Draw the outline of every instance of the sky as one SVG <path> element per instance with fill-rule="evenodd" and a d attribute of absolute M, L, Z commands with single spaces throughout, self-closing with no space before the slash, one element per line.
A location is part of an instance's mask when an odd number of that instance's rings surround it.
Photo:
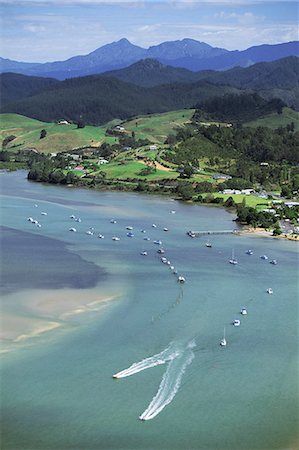
<path fill-rule="evenodd" d="M 104 45 L 125 37 L 134 44 L 145 48 L 162 42 L 190 38 L 229 50 L 242 50 L 255 45 L 279 43 L 298 40 L 298 1 L 248 0 L 207 0 L 203 1 L 189 0 L 139 0 L 135 1 L 129 0 L 0 0 L 0 56 L 18 61 L 37 62 L 64 60 L 73 56 L 87 54 Z"/>

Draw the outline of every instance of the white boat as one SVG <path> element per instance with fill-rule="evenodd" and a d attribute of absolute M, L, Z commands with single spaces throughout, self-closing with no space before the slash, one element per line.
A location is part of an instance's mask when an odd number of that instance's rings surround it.
<path fill-rule="evenodd" d="M 162 263 L 167 264 L 167 258 L 165 257 L 161 257 L 161 261 Z"/>
<path fill-rule="evenodd" d="M 99 233 L 98 238 L 103 239 L 104 239 L 104 235 L 100 234 Z"/>
<path fill-rule="evenodd" d="M 233 325 L 236 327 L 240 326 L 240 322 L 241 323 L 239 319 L 235 319 L 233 322 Z"/>
<path fill-rule="evenodd" d="M 69 229 L 69 231 L 74 232 L 78 231 L 75 229 L 77 228 L 73 228 L 73 227 Z"/>
<path fill-rule="evenodd" d="M 112 239 L 114 241 L 118 241 L 121 239 L 119 237 L 113 236 Z"/>
<path fill-rule="evenodd" d="M 178 276 L 178 282 L 181 283 L 185 283 L 186 280 L 185 279 L 183 276 Z"/>
<path fill-rule="evenodd" d="M 171 265 L 170 268 L 172 271 L 175 270 L 175 267 Z"/>
<path fill-rule="evenodd" d="M 154 228 L 158 227 L 157 226 L 157 225 L 153 223 L 152 226 Z"/>
<path fill-rule="evenodd" d="M 85 234 L 89 235 L 93 235 L 93 231 L 89 230 L 85 232 L 87 233 Z"/>
<path fill-rule="evenodd" d="M 253 255 L 253 251 L 250 249 L 249 248 L 246 252 L 247 255 Z"/>
<path fill-rule="evenodd" d="M 226 346 L 227 344 L 227 342 L 225 336 L 225 327 L 224 330 L 223 337 L 220 341 L 220 346 Z"/>
<path fill-rule="evenodd" d="M 247 315 L 247 311 L 246 308 L 242 308 L 240 313 L 243 315 Z"/>
<path fill-rule="evenodd" d="M 151 239 L 149 237 L 145 237 L 144 240 L 149 241 Z"/>
<path fill-rule="evenodd" d="M 155 239 L 154 244 L 161 245 L 162 245 L 162 241 L 160 240 L 156 240 Z"/>
<path fill-rule="evenodd" d="M 38 223 L 35 225 L 39 228 L 42 226 L 40 225 L 42 224 Z"/>
<path fill-rule="evenodd" d="M 131 237 L 130 238 L 134 237 L 134 234 L 132 232 L 128 232 L 127 235 L 127 237 Z"/>
<path fill-rule="evenodd" d="M 162 248 L 159 248 L 157 251 L 158 254 L 164 254 L 165 252 L 166 251 Z"/>
<path fill-rule="evenodd" d="M 116 222 L 116 220 L 115 219 L 111 219 L 110 222 L 111 223 L 115 224 Z"/>
<path fill-rule="evenodd" d="M 133 227 L 131 226 L 126 226 L 126 229 L 129 230 L 133 230 Z"/>
<path fill-rule="evenodd" d="M 177 212 L 175 210 L 171 210 L 171 213 L 174 214 Z"/>
<path fill-rule="evenodd" d="M 212 245 L 209 240 L 208 240 L 205 245 L 207 246 L 205 247 L 212 248 Z"/>
<path fill-rule="evenodd" d="M 262 255 L 260 258 L 264 260 L 268 260 L 268 256 L 266 255 Z"/>
<path fill-rule="evenodd" d="M 47 212 L 41 212 L 41 215 L 46 216 L 47 216 Z"/>
<path fill-rule="evenodd" d="M 275 265 L 277 265 L 277 260 L 274 259 L 270 261 L 270 264 Z"/>
<path fill-rule="evenodd" d="M 268 294 L 273 294 L 273 289 L 272 288 L 268 288 L 267 291 Z"/>
<path fill-rule="evenodd" d="M 167 227 L 164 227 L 163 230 L 165 231 L 169 231 Z"/>
<path fill-rule="evenodd" d="M 234 254 L 234 250 L 232 250 L 232 256 L 230 260 L 229 259 L 229 263 L 233 265 L 237 265 L 238 263 L 237 259 L 235 259 Z"/>
<path fill-rule="evenodd" d="M 77 218 L 76 221 L 76 222 L 81 223 L 81 218 Z"/>
<path fill-rule="evenodd" d="M 75 215 L 71 215 L 70 217 L 71 219 L 75 219 Z"/>
<path fill-rule="evenodd" d="M 142 233 L 146 233 L 146 230 L 144 229 L 141 230 Z"/>
<path fill-rule="evenodd" d="M 33 223 L 33 219 L 34 220 L 32 217 L 28 217 L 27 220 L 28 221 L 32 223 Z"/>
<path fill-rule="evenodd" d="M 144 256 L 147 256 L 148 252 L 147 254 L 147 251 L 142 251 L 140 254 Z"/>

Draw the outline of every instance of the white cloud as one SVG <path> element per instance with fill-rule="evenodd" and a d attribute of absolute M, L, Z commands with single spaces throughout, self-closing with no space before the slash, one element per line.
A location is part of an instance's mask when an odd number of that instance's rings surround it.
<path fill-rule="evenodd" d="M 31 23 L 29 24 L 25 24 L 23 28 L 26 32 L 27 31 L 34 33 L 47 31 L 46 30 L 46 28 L 42 25 L 38 25 Z"/>

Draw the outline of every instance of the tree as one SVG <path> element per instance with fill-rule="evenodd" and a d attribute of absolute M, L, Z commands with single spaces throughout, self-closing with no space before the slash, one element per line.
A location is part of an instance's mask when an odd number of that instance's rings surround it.
<path fill-rule="evenodd" d="M 85 127 L 85 123 L 83 119 L 81 118 L 80 118 L 77 123 L 77 129 L 83 128 Z"/>
<path fill-rule="evenodd" d="M 235 206 L 235 202 L 234 200 L 230 195 L 230 198 L 229 196 L 225 202 L 224 201 L 224 206 L 227 207 L 231 207 Z"/>
<path fill-rule="evenodd" d="M 187 182 L 182 182 L 178 183 L 178 185 L 176 189 L 176 191 L 180 196 L 183 200 L 190 200 L 194 194 L 194 190 L 192 185 L 191 183 L 186 181 Z"/>
<path fill-rule="evenodd" d="M 290 198 L 292 197 L 292 193 L 290 187 L 286 185 L 284 185 L 283 187 L 282 185 L 281 192 L 281 196 L 283 197 Z"/>
<path fill-rule="evenodd" d="M 42 129 L 40 133 L 40 139 L 42 139 L 46 137 L 47 133 L 48 132 L 44 129 Z"/>
<path fill-rule="evenodd" d="M 12 141 L 17 137 L 13 135 L 8 135 L 10 136 L 5 137 L 3 141 L 2 142 L 2 148 L 5 148 L 8 144 L 8 143 Z"/>
<path fill-rule="evenodd" d="M 8 151 L 0 151 L 0 161 L 5 162 L 9 162 L 10 160 L 10 155 Z"/>
<path fill-rule="evenodd" d="M 274 228 L 273 231 L 273 236 L 277 236 L 282 234 L 282 231 L 278 223 L 277 223 Z"/>

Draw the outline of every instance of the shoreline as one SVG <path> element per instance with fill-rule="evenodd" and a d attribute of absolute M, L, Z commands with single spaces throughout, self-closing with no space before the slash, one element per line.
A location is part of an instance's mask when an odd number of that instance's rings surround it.
<path fill-rule="evenodd" d="M 241 235 L 248 235 L 258 237 L 263 237 L 277 239 L 282 239 L 292 241 L 299 242 L 299 238 L 295 235 L 287 235 L 282 233 L 281 235 L 273 235 L 273 232 L 265 229 L 263 228 L 256 228 L 245 226 L 243 227 L 245 228 L 238 230 L 238 234 Z"/>

